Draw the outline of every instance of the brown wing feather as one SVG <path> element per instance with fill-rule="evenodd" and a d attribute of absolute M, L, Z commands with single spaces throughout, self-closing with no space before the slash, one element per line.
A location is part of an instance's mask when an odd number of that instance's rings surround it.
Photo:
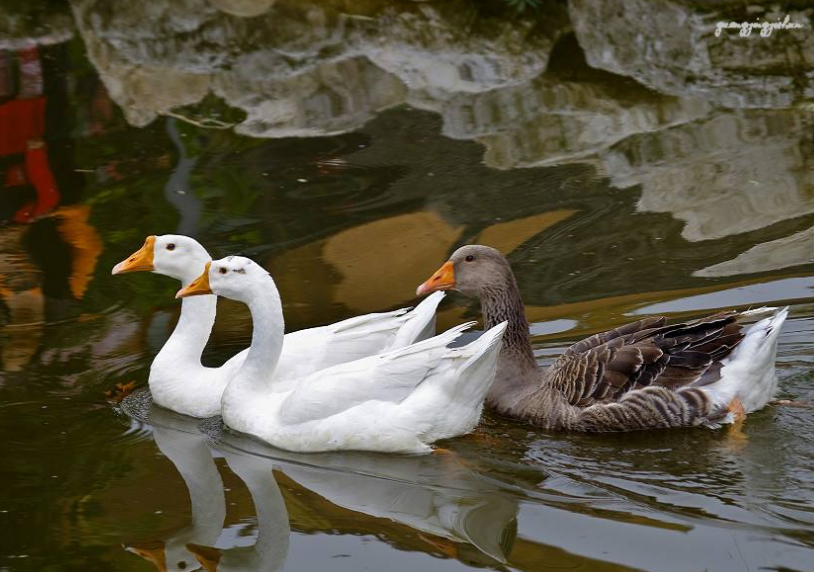
<path fill-rule="evenodd" d="M 728 356 L 743 338 L 736 312 L 724 312 L 691 322 L 666 326 L 664 317 L 647 318 L 610 331 L 595 335 L 572 346 L 552 364 L 546 373 L 546 385 L 558 388 L 572 405 L 586 407 L 598 402 L 618 402 L 629 390 L 655 386 L 674 390 L 696 384 L 701 385 L 714 382 L 719 376 L 720 360 Z"/>
<path fill-rule="evenodd" d="M 615 329 L 593 335 L 577 343 L 566 349 L 563 355 L 568 355 L 581 354 L 589 350 L 602 345 L 616 338 L 628 336 L 632 334 L 650 331 L 651 329 L 663 327 L 666 323 L 666 317 L 649 317 L 620 327 Z"/>

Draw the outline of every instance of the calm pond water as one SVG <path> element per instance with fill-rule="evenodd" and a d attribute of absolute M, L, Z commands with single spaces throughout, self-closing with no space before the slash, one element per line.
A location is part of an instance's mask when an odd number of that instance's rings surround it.
<path fill-rule="evenodd" d="M 0 443 L 0 570 L 332 570 L 445 571 L 474 569 L 622 571 L 814 570 L 814 408 L 773 405 L 749 417 L 741 430 L 693 430 L 602 436 L 551 434 L 488 415 L 475 434 L 443 443 L 454 454 L 417 457 L 357 454 L 297 455 L 277 451 L 219 427 L 151 407 L 143 392 L 113 406 L 104 397 L 118 382 L 145 386 L 150 363 L 178 317 L 174 280 L 147 274 L 112 277 L 109 270 L 151 234 L 180 232 L 196 236 L 216 256 L 240 252 L 266 265 L 280 286 L 289 330 L 412 304 L 414 289 L 460 244 L 476 241 L 496 246 L 508 255 L 518 275 L 541 365 L 579 338 L 655 312 L 682 319 L 720 308 L 791 304 L 792 314 L 779 341 L 780 398 L 814 402 L 814 37 L 810 2 L 786 2 L 783 14 L 726 0 L 713 3 L 571 0 L 518 11 L 509 1 L 203 0 L 8 2 L 0 9 Z M 251 323 L 245 307 L 223 302 L 205 360 L 215 365 L 249 343 Z M 777 31 L 769 38 L 714 35 L 714 22 L 778 18 L 788 14 L 808 29 Z M 440 308 L 439 328 L 479 314 L 470 302 L 453 293 Z"/>

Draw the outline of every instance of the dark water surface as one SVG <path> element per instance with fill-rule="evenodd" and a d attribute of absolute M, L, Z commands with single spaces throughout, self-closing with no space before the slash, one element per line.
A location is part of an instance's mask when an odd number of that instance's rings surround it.
<path fill-rule="evenodd" d="M 176 282 L 157 275 L 110 276 L 110 268 L 153 234 L 180 232 L 196 236 L 216 256 L 242 252 L 267 266 L 280 288 L 289 330 L 412 304 L 414 289 L 460 244 L 478 241 L 505 251 L 516 270 L 541 364 L 578 338 L 653 313 L 689 318 L 719 308 L 790 304 L 793 312 L 779 341 L 780 398 L 814 402 L 814 37 L 810 2 L 785 2 L 783 12 L 726 0 L 716 3 L 573 0 L 521 11 L 500 0 L 415 2 L 264 0 L 199 0 L 28 2 L 9 0 L 0 9 L 0 437 L 0 570 L 337 570 L 440 571 L 474 569 L 622 571 L 814 570 L 814 408 L 773 405 L 749 417 L 742 429 L 676 431 L 604 436 L 550 434 L 488 415 L 475 434 L 442 444 L 452 453 L 420 457 L 357 454 L 297 455 L 276 451 L 232 432 L 151 407 L 139 394 L 120 407 L 108 404 L 103 393 L 121 382 L 145 386 L 150 363 L 177 319 Z M 223 303 L 206 359 L 214 365 L 248 344 L 251 318 L 240 304 Z M 713 35 L 715 22 L 781 18 L 788 14 L 808 28 L 776 31 L 770 38 Z M 478 315 L 478 308 L 454 293 L 441 307 L 439 328 Z"/>

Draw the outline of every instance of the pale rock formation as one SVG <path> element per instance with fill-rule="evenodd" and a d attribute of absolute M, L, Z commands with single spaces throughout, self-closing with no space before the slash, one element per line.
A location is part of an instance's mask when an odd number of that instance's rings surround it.
<path fill-rule="evenodd" d="M 655 134 L 645 134 L 627 140 L 613 149 L 604 159 L 604 167 L 614 186 L 620 188 L 641 185 L 642 194 L 637 207 L 643 212 L 665 212 L 686 223 L 681 236 L 690 241 L 711 240 L 755 230 L 791 218 L 814 212 L 814 134 L 814 116 L 788 111 L 746 111 L 718 114 L 705 120 L 686 124 Z"/>
<path fill-rule="evenodd" d="M 794 266 L 810 264 L 814 258 L 812 254 L 814 250 L 814 227 L 789 236 L 756 245 L 742 253 L 733 259 L 710 266 L 694 272 L 693 276 L 704 277 L 723 277 L 773 271 Z"/>
<path fill-rule="evenodd" d="M 64 42 L 72 38 L 74 33 L 74 27 L 72 19 L 68 11 L 49 4 L 13 2 L 9 7 L 4 5 L 0 12 L 0 50 L 19 50 L 39 46 L 50 45 Z"/>
<path fill-rule="evenodd" d="M 366 0 L 313 2 L 280 0 L 269 6 L 269 1 L 227 0 L 187 0 L 111 7 L 99 0 L 73 0 L 72 7 L 90 57 L 113 98 L 121 106 L 129 123 L 140 127 L 177 107 L 194 104 L 212 92 L 248 114 L 236 131 L 257 137 L 330 135 L 359 128 L 381 109 L 407 102 L 434 109 L 455 93 L 475 93 L 526 82 L 544 71 L 556 37 L 563 28 L 562 15 L 543 26 L 531 19 L 510 19 L 482 16 L 473 4 L 421 3 L 397 6 Z"/>
<path fill-rule="evenodd" d="M 265 13 L 273 6 L 276 0 L 210 0 L 211 4 L 216 8 L 225 13 L 240 17 L 256 17 Z"/>
<path fill-rule="evenodd" d="M 703 101 L 662 96 L 643 89 L 629 89 L 622 95 L 609 88 L 606 83 L 582 81 L 577 82 L 541 77 L 524 86 L 496 90 L 470 97 L 456 96 L 442 108 L 445 135 L 461 139 L 475 138 L 486 146 L 485 161 L 487 165 L 501 169 L 542 166 L 575 161 L 588 161 L 616 143 L 634 134 L 658 131 L 674 125 L 693 121 L 708 114 L 710 106 Z"/>
<path fill-rule="evenodd" d="M 356 129 L 374 117 L 378 111 L 403 102 L 406 91 L 403 84 L 394 76 L 380 69 L 363 56 L 322 64 L 306 72 L 277 78 L 260 74 L 245 74 L 246 65 L 238 72 L 223 72 L 214 78 L 213 92 L 233 105 L 247 111 L 247 118 L 234 128 L 239 133 L 255 137 L 276 137 L 321 136 L 342 133 Z"/>
<path fill-rule="evenodd" d="M 398 5 L 386 8 L 377 19 L 377 24 L 366 37 L 361 50 L 378 66 L 398 76 L 409 89 L 432 94 L 435 99 L 443 99 L 445 94 L 466 93 L 477 93 L 496 88 L 525 83 L 545 70 L 553 43 L 551 35 L 535 32 L 533 19 L 490 19 L 483 21 L 473 3 L 424 4 L 416 10 L 406 10 Z"/>
<path fill-rule="evenodd" d="M 724 0 L 706 3 L 681 0 L 569 0 L 569 11 L 577 37 L 591 66 L 633 78 L 646 86 L 668 94 L 699 97 L 719 105 L 734 108 L 782 108 L 801 98 L 814 96 L 814 36 L 811 32 L 814 21 L 814 7 L 798 10 L 788 10 L 773 2 L 756 2 L 747 9 L 740 0 Z M 724 31 L 716 38 L 716 24 L 720 21 L 750 22 L 782 20 L 786 15 L 793 21 L 805 25 L 801 30 L 777 30 L 768 38 L 759 38 L 759 31 L 753 31 L 752 37 L 740 37 L 737 31 Z"/>

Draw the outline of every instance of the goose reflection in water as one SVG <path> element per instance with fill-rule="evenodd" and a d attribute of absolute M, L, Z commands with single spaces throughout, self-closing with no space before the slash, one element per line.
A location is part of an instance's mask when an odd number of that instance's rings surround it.
<path fill-rule="evenodd" d="M 243 478 L 247 463 L 266 463 L 303 488 L 311 491 L 337 507 L 407 526 L 417 531 L 429 550 L 455 557 L 465 557 L 482 565 L 505 563 L 516 536 L 517 500 L 449 455 L 413 456 L 399 456 L 357 452 L 332 453 L 304 455 L 274 449 L 244 437 L 229 433 L 219 439 L 218 445 L 223 451 L 230 466 Z M 261 515 L 261 507 L 257 507 L 260 532 L 270 526 Z M 257 503 L 256 492 L 258 484 L 244 479 Z M 475 547 L 474 556 L 466 548 L 466 544 Z M 326 513 L 317 506 L 312 512 Z M 272 479 L 269 469 L 268 481 Z"/>
<path fill-rule="evenodd" d="M 225 499 L 223 483 L 209 449 L 207 436 L 197 430 L 198 420 L 180 415 L 149 403 L 149 392 L 132 395 L 122 404 L 126 412 L 151 425 L 153 437 L 158 448 L 173 464 L 181 476 L 188 490 L 191 506 L 191 523 L 165 539 L 125 544 L 126 549 L 149 561 L 161 572 L 179 572 L 198 568 L 196 557 L 186 548 L 188 543 L 212 544 L 216 541 L 222 529 L 225 516 Z"/>
<path fill-rule="evenodd" d="M 291 528 L 288 511 L 277 481 L 282 477 L 299 501 L 308 503 L 307 511 L 335 520 L 344 509 L 417 530 L 420 549 L 488 567 L 506 561 L 517 535 L 517 500 L 448 454 L 414 457 L 356 453 L 304 455 L 277 450 L 240 435 L 224 433 L 213 423 L 186 418 L 150 404 L 148 392 L 129 396 L 122 405 L 125 413 L 151 425 L 157 446 L 176 467 L 188 489 L 191 502 L 191 524 L 161 540 L 126 544 L 126 549 L 150 561 L 160 572 L 190 570 L 202 567 L 208 571 L 247 570 L 281 570 L 287 558 Z M 258 533 L 254 546 L 215 548 L 222 543 L 225 512 L 224 486 L 213 459 L 208 443 L 213 441 L 232 470 L 245 483 L 255 507 Z M 298 514 L 294 514 L 295 528 L 308 527 L 299 522 Z M 329 528 L 341 531 L 342 524 L 334 521 Z"/>
<path fill-rule="evenodd" d="M 274 572 L 282 569 L 288 554 L 290 531 L 290 525 L 285 503 L 273 473 L 275 462 L 270 459 L 225 451 L 224 454 L 231 469 L 244 482 L 250 493 L 256 512 L 258 531 L 256 542 L 251 546 L 221 549 L 203 544 L 189 543 L 186 548 L 195 555 L 198 563 L 209 572 L 252 571 Z"/>

